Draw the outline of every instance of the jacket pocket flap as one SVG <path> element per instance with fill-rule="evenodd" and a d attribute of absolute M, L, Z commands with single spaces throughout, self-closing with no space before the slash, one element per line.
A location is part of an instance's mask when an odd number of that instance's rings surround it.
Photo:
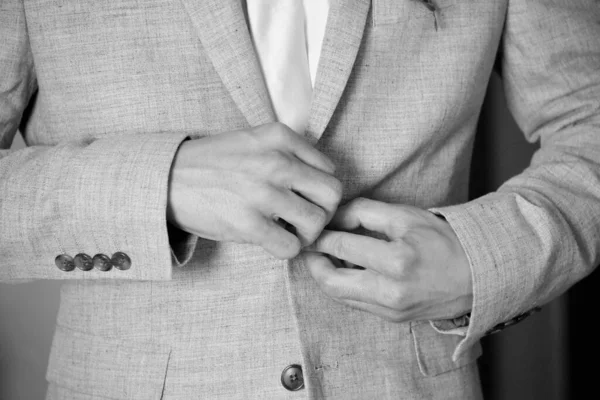
<path fill-rule="evenodd" d="M 475 361 L 483 353 L 479 341 L 469 349 L 460 355 L 456 362 L 452 358 L 454 351 L 459 343 L 464 337 L 456 334 L 446 334 L 438 332 L 434 329 L 428 321 L 411 322 L 411 333 L 418 362 L 421 373 L 426 376 L 435 376 L 463 366 Z"/>
<path fill-rule="evenodd" d="M 112 399 L 161 399 L 163 388 L 170 353 L 169 349 L 155 344 L 135 343 L 101 337 L 74 331 L 64 327 L 57 326 L 50 354 L 47 376 L 48 381 L 84 394 L 99 396 Z"/>

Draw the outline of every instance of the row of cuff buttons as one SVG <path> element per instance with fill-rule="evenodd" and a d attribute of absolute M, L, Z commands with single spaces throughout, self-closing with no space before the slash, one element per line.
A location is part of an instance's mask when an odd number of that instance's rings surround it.
<path fill-rule="evenodd" d="M 502 323 L 498 324 L 484 334 L 488 335 L 493 334 L 501 331 L 508 327 L 520 322 L 531 315 L 541 310 L 541 307 L 536 307 L 532 309 L 509 320 Z"/>
<path fill-rule="evenodd" d="M 125 252 L 116 252 L 110 258 L 104 254 L 97 254 L 93 257 L 90 256 L 84 253 L 80 253 L 73 257 L 67 254 L 58 255 L 55 259 L 55 263 L 58 268 L 63 271 L 68 272 L 72 271 L 77 268 L 83 271 L 89 271 L 94 268 L 101 271 L 108 271 L 115 267 L 116 269 L 124 271 L 129 269 L 132 263 L 130 258 Z"/>

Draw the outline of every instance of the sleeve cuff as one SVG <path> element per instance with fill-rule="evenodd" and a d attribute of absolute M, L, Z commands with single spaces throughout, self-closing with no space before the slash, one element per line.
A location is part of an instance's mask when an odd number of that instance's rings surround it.
<path fill-rule="evenodd" d="M 197 238 L 186 234 L 179 234 L 174 238 L 169 237 L 166 211 L 169 175 L 173 159 L 181 143 L 187 138 L 187 134 L 148 133 L 100 138 L 88 143 L 73 142 L 50 147 L 34 147 L 15 155 L 20 167 L 11 173 L 11 180 L 5 182 L 3 196 L 9 206 L 0 211 L 13 230 L 15 240 L 7 244 L 4 261 L 11 267 L 0 270 L 0 280 L 15 281 L 41 279 L 108 279 L 131 280 L 171 280 L 173 265 L 183 265 L 192 255 Z M 73 268 L 72 264 L 62 265 L 57 259 L 73 260 L 90 259 L 95 256 L 106 260 L 118 253 L 126 254 L 131 261 L 127 268 L 103 268 Z"/>
<path fill-rule="evenodd" d="M 503 216 L 509 214 L 502 208 L 505 203 L 493 201 L 493 196 L 485 197 L 465 204 L 431 209 L 429 211 L 446 219 L 453 229 L 465 251 L 471 268 L 473 283 L 473 306 L 465 325 L 459 326 L 453 321 L 431 321 L 432 327 L 441 333 L 459 335 L 464 337 L 457 346 L 452 359 L 457 359 L 485 335 L 492 333 L 521 320 L 530 313 L 520 309 L 526 303 L 519 293 L 515 293 L 517 284 L 523 292 L 533 291 L 533 284 L 523 280 L 522 267 L 517 259 L 511 259 L 511 254 L 515 249 L 505 247 L 521 240 L 517 234 L 510 232 L 514 227 L 503 221 Z M 503 240 L 510 237 L 509 244 Z"/>

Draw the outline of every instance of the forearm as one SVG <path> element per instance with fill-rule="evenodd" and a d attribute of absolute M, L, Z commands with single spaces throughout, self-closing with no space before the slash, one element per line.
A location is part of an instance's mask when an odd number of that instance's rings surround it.
<path fill-rule="evenodd" d="M 502 48 L 501 69 L 509 108 L 526 137 L 531 141 L 541 140 L 541 148 L 535 155 L 530 166 L 521 174 L 505 183 L 498 191 L 466 204 L 439 209 L 455 230 L 469 257 L 473 274 L 474 304 L 466 340 L 462 342 L 458 352 L 470 345 L 488 330 L 558 296 L 591 271 L 600 261 L 599 215 L 600 197 L 600 75 L 597 67 L 600 63 L 600 29 L 597 23 L 600 11 L 592 0 L 553 0 L 551 6 L 542 1 L 512 1 L 509 7 Z"/>

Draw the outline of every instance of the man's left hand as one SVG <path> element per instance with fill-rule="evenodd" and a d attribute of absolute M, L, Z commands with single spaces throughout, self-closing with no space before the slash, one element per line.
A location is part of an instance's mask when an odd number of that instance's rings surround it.
<path fill-rule="evenodd" d="M 314 244 L 306 248 L 302 256 L 310 272 L 324 292 L 335 300 L 352 307 L 370 312 L 390 321 L 435 320 L 458 317 L 470 311 L 472 304 L 472 278 L 468 259 L 454 231 L 445 220 L 428 211 L 406 205 L 392 204 L 367 199 L 359 198 L 338 209 L 329 226 L 332 230 L 324 230 Z M 359 228 L 364 228 L 382 239 L 351 232 Z M 362 267 L 344 268 L 349 265 Z"/>

